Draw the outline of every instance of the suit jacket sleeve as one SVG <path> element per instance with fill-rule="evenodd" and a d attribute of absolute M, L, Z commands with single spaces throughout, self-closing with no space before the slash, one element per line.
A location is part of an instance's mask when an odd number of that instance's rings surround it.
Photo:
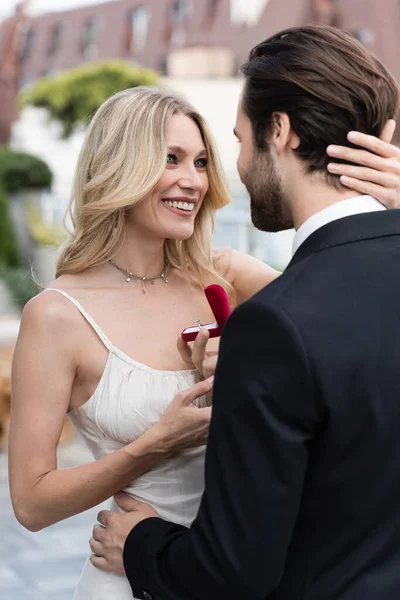
<path fill-rule="evenodd" d="M 133 529 L 126 542 L 124 553 L 125 568 L 135 597 L 156 600 L 231 600 L 247 598 L 265 599 L 279 584 L 298 511 L 308 459 L 309 446 L 322 418 L 313 394 L 311 375 L 303 342 L 289 317 L 279 309 L 267 307 L 257 296 L 238 308 L 227 322 L 221 342 L 213 399 L 213 413 L 206 456 L 206 486 L 197 518 L 189 529 L 155 518 L 144 521 Z"/>

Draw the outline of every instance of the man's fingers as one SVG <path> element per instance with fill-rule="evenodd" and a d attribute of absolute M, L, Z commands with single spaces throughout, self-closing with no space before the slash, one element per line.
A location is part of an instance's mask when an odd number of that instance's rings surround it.
<path fill-rule="evenodd" d="M 91 555 L 90 558 L 91 563 L 97 568 L 104 571 L 110 571 L 110 569 L 107 562 L 105 558 L 99 556 Z"/>
<path fill-rule="evenodd" d="M 93 538 L 91 538 L 89 542 L 90 550 L 91 548 L 92 553 L 98 556 L 101 556 L 103 551 L 103 544 L 102 546 L 101 542 L 97 541 Z"/>
<path fill-rule="evenodd" d="M 185 391 L 180 393 L 181 401 L 183 405 L 188 405 L 192 403 L 197 399 L 211 391 L 213 387 L 214 377 L 210 377 L 210 378 L 198 383 Z"/>
<path fill-rule="evenodd" d="M 391 143 L 396 127 L 396 121 L 393 119 L 389 119 L 384 126 L 379 137 L 381 140 L 387 143 Z"/>
<path fill-rule="evenodd" d="M 126 512 L 132 512 L 136 510 L 143 508 L 144 503 L 136 500 L 124 493 L 119 493 L 115 495 L 115 500 L 118 505 Z"/>
<path fill-rule="evenodd" d="M 99 512 L 97 518 L 98 522 L 106 527 L 108 522 L 108 520 L 112 512 L 107 510 L 103 510 Z"/>
<path fill-rule="evenodd" d="M 103 541 L 105 532 L 106 530 L 104 526 L 103 525 L 99 525 L 95 524 L 93 528 L 93 538 L 98 541 Z"/>
<path fill-rule="evenodd" d="M 177 344 L 178 350 L 184 362 L 191 364 L 192 364 L 192 352 L 191 348 L 188 343 L 184 340 L 183 339 L 181 334 L 179 334 L 177 340 Z"/>

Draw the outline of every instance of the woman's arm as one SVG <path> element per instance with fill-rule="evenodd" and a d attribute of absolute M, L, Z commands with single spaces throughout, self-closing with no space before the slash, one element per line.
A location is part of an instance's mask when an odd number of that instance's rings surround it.
<path fill-rule="evenodd" d="M 216 262 L 216 266 L 218 270 L 233 287 L 236 294 L 236 304 L 240 304 L 247 300 L 276 278 L 280 273 L 265 263 L 251 256 L 235 250 L 229 249 L 220 249 L 215 251 Z"/>
<path fill-rule="evenodd" d="M 204 443 L 207 436 L 210 413 L 207 409 L 199 409 L 174 402 L 162 420 L 129 445 L 97 461 L 78 467 L 58 471 L 56 451 L 66 414 L 68 410 L 73 383 L 78 368 L 76 331 L 77 323 L 61 303 L 48 298 L 44 295 L 36 298 L 27 305 L 22 316 L 20 332 L 14 356 L 12 378 L 12 404 L 9 449 L 10 487 L 15 513 L 21 524 L 31 531 L 37 531 L 56 522 L 86 510 L 107 499 L 144 473 L 157 461 L 184 447 Z M 208 392 L 212 385 L 203 381 L 204 393 Z"/>

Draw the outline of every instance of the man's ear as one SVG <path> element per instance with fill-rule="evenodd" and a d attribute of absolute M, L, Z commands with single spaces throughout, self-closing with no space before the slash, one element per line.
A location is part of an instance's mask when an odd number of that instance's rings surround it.
<path fill-rule="evenodd" d="M 300 144 L 300 139 L 294 131 L 291 125 L 290 119 L 288 114 L 283 112 L 274 112 L 272 115 L 272 133 L 269 141 L 273 144 L 277 153 L 280 153 L 288 149 L 295 150 Z"/>

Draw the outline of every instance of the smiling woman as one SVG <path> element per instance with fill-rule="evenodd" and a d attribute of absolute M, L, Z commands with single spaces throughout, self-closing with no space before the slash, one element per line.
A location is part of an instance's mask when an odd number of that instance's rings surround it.
<path fill-rule="evenodd" d="M 75 230 L 59 261 L 57 275 L 80 272 L 84 269 L 102 264 L 117 254 L 123 242 L 126 225 L 133 227 L 132 236 L 160 235 L 165 243 L 166 264 L 181 270 L 185 268 L 190 278 L 203 287 L 216 280 L 231 293 L 230 284 L 214 269 L 210 237 L 214 228 L 215 211 L 230 202 L 229 191 L 216 148 L 204 119 L 184 100 L 174 95 L 152 88 L 140 87 L 118 93 L 103 104 L 93 119 L 79 158 L 70 213 Z M 171 219 L 171 214 L 179 215 L 183 219 Z"/>

